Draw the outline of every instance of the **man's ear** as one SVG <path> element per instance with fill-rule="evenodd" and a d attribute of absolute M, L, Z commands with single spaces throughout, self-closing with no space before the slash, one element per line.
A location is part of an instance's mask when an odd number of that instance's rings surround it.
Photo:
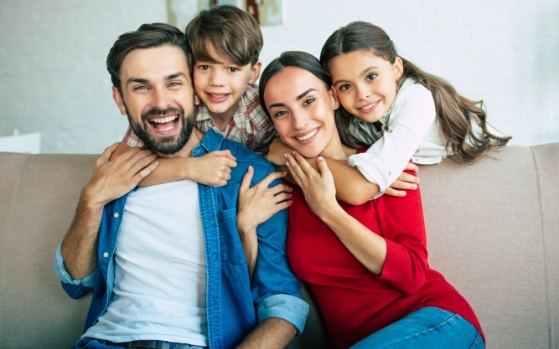
<path fill-rule="evenodd" d="M 259 61 L 252 66 L 250 74 L 250 78 L 248 82 L 249 85 L 254 85 L 259 78 L 261 73 L 262 63 L 263 62 Z"/>
<path fill-rule="evenodd" d="M 396 81 L 399 82 L 399 81 L 403 75 L 404 70 L 403 66 L 403 62 L 401 58 L 402 57 L 397 56 L 393 65 L 394 73 L 395 73 Z"/>
<path fill-rule="evenodd" d="M 332 98 L 333 106 L 334 110 L 336 110 L 339 108 L 340 104 L 337 94 L 337 90 L 332 85 L 329 92 Z"/>
<path fill-rule="evenodd" d="M 120 111 L 121 115 L 126 115 L 126 109 L 122 96 L 120 92 L 117 88 L 113 86 L 112 88 L 113 94 L 113 98 L 118 107 Z"/>

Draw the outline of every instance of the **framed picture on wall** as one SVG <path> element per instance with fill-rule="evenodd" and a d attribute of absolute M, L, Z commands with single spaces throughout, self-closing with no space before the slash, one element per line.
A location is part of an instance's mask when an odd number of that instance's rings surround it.
<path fill-rule="evenodd" d="M 167 5 L 168 19 L 169 23 L 183 30 L 185 29 L 188 23 L 199 11 L 221 5 L 230 5 L 238 7 L 248 12 L 257 20 L 260 25 L 278 25 L 283 23 L 282 16 L 283 11 L 282 6 L 282 0 L 192 0 L 188 1 L 182 0 L 167 0 Z"/>

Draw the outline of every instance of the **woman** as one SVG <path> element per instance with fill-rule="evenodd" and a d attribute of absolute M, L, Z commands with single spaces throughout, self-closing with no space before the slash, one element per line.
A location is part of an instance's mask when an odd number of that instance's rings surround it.
<path fill-rule="evenodd" d="M 295 151 L 285 156 L 290 173 L 299 187 L 292 191 L 292 202 L 289 208 L 289 226 L 287 253 L 293 271 L 306 284 L 320 311 L 331 341 L 338 348 L 375 348 L 379 347 L 400 348 L 484 348 L 482 329 L 474 312 L 466 300 L 436 271 L 430 268 L 427 259 L 425 228 L 419 190 L 409 191 L 405 197 L 384 196 L 356 206 L 337 201 L 333 178 L 324 157 L 346 163 L 348 157 L 365 149 L 356 150 L 342 144 L 335 121 L 335 111 L 339 105 L 329 77 L 314 56 L 301 52 L 285 52 L 266 67 L 260 81 L 260 98 L 273 122 L 282 141 Z M 304 159 L 318 157 L 316 170 Z"/>

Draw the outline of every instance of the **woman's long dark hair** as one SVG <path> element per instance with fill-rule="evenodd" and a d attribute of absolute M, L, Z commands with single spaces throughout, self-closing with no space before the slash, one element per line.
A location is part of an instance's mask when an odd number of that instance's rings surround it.
<path fill-rule="evenodd" d="M 399 83 L 403 83 L 404 77 L 410 78 L 421 84 L 431 92 L 435 103 L 437 116 L 443 132 L 454 155 L 450 157 L 459 162 L 472 162 L 493 147 L 505 146 L 512 137 L 496 135 L 489 130 L 485 111 L 483 107 L 483 101 L 473 101 L 460 95 L 451 84 L 436 76 L 426 73 L 406 59 L 400 57 L 403 62 L 403 77 Z M 367 50 L 393 64 L 398 56 L 394 44 L 383 29 L 368 22 L 356 21 L 335 31 L 326 41 L 321 52 L 320 61 L 325 70 L 329 71 L 332 60 L 339 55 L 358 50 Z M 345 144 L 349 141 L 347 132 L 339 132 Z M 476 134 L 473 124 L 479 125 L 482 134 Z M 346 119 L 352 116 L 345 112 Z M 344 124 L 349 124 L 349 120 L 343 120 Z M 339 130 L 347 130 L 346 127 Z"/>

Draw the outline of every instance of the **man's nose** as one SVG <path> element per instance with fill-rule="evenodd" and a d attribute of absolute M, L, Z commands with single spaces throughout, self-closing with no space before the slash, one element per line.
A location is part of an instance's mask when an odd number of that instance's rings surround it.
<path fill-rule="evenodd" d="M 167 108 L 171 105 L 170 101 L 170 97 L 168 93 L 165 89 L 154 89 L 151 103 L 153 108 L 157 108 L 158 109 L 163 110 Z"/>

